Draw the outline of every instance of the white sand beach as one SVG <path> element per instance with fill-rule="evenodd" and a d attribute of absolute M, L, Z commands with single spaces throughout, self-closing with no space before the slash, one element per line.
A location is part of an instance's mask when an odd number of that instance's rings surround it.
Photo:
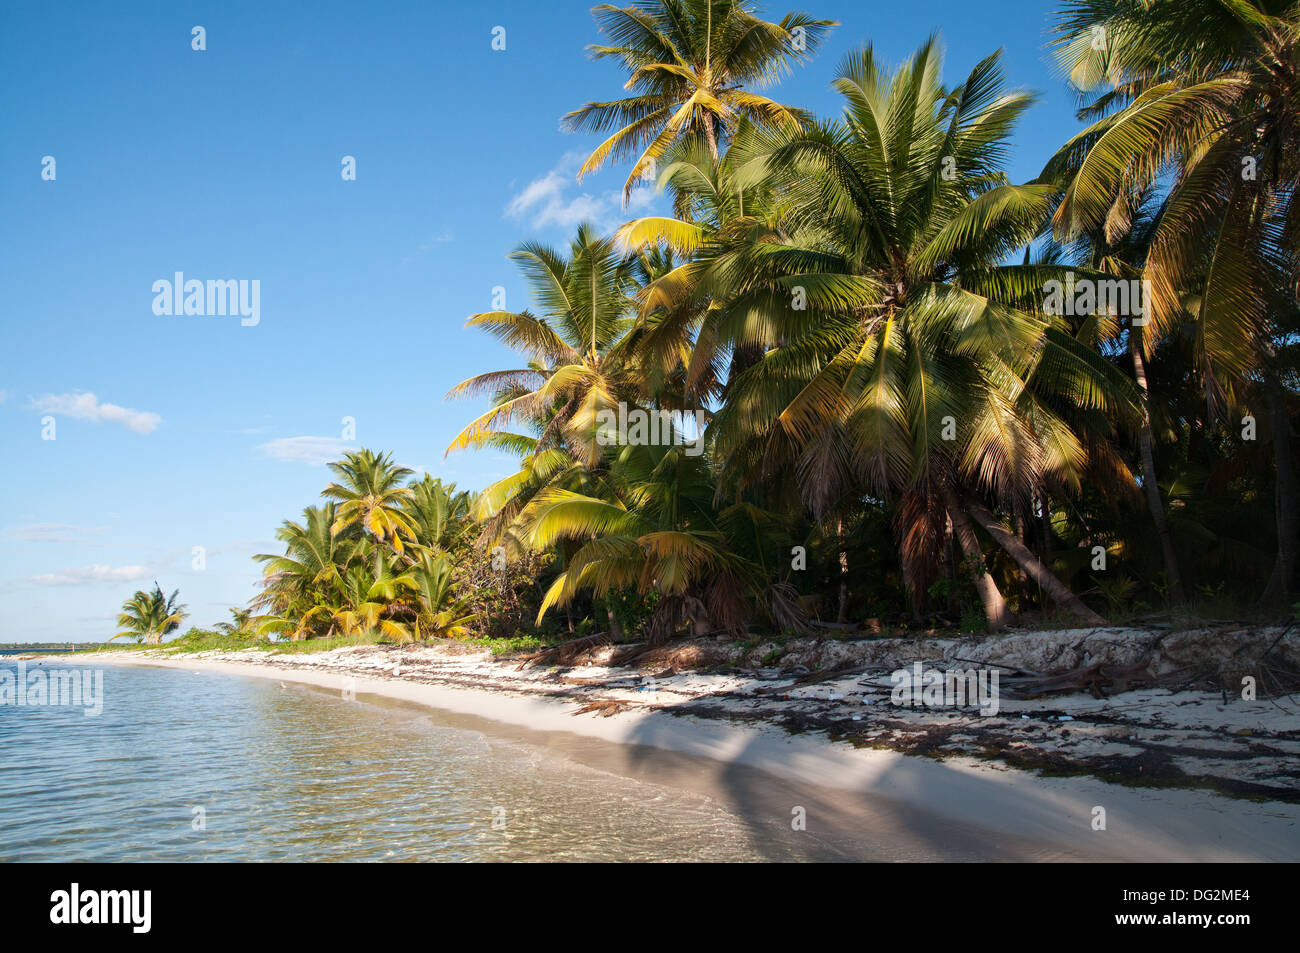
<path fill-rule="evenodd" d="M 811 716 L 798 731 L 779 715 L 856 706 L 855 713 L 833 721 L 882 722 L 884 711 L 868 697 L 844 698 L 879 691 L 856 676 L 758 697 L 766 683 L 740 675 L 666 671 L 657 679 L 641 671 L 592 665 L 574 669 L 523 668 L 483 652 L 454 652 L 426 646 L 343 648 L 322 653 L 278 654 L 255 650 L 182 656 L 135 650 L 76 657 L 78 664 L 152 666 L 272 679 L 337 692 L 341 703 L 376 696 L 422 705 L 484 732 L 523 739 L 587 764 L 716 797 L 772 826 L 788 826 L 798 807 L 807 814 L 807 835 L 838 840 L 855 857 L 900 860 L 1294 861 L 1300 859 L 1300 806 L 1294 799 L 1229 796 L 1193 787 L 1116 784 L 1085 774 L 1060 776 L 1008 766 L 1003 759 L 970 757 L 951 724 L 970 725 L 971 717 L 904 709 L 920 731 L 946 724 L 945 745 L 919 756 L 889 749 L 879 738 L 870 746 L 832 739 Z M 1007 702 L 995 722 L 1039 736 L 1037 751 L 1120 748 L 1144 729 L 1166 738 L 1182 730 L 1184 762 L 1192 739 L 1272 737 L 1257 759 L 1276 779 L 1294 775 L 1295 712 L 1268 701 L 1224 707 L 1209 693 L 1148 689 L 1103 702 L 1081 694 L 1030 703 Z M 1208 766 L 1240 756 L 1209 744 L 1202 759 Z M 1129 726 L 1113 732 L 1117 707 L 1128 712 Z M 1098 809 L 1104 809 L 1105 828 L 1097 830 Z M 1112 713 L 1089 722 L 1088 711 Z M 1250 773 L 1229 763 L 1227 772 Z"/>

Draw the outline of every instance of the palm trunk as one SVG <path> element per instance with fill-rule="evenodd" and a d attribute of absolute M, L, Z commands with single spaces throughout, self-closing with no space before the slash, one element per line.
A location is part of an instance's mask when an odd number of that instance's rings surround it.
<path fill-rule="evenodd" d="M 1087 606 L 1074 594 L 1012 533 L 1006 530 L 986 508 L 972 501 L 966 504 L 970 514 L 1019 565 L 1030 577 L 1034 579 L 1057 605 L 1092 625 L 1105 625 L 1105 620 Z"/>
<path fill-rule="evenodd" d="M 1297 503 L 1296 480 L 1290 443 L 1290 420 L 1276 379 L 1270 374 L 1266 389 L 1266 400 L 1272 428 L 1276 474 L 1275 493 L 1275 504 L 1278 540 L 1274 569 L 1262 598 L 1263 605 L 1270 606 L 1283 604 L 1289 599 L 1295 574 L 1297 558 Z"/>
<path fill-rule="evenodd" d="M 704 123 L 706 138 L 712 158 L 716 161 L 719 157 L 718 145 L 715 127 L 714 118 L 712 114 L 706 114 Z"/>
<path fill-rule="evenodd" d="M 842 624 L 846 622 L 847 618 L 848 584 L 848 570 L 849 572 L 842 517 L 837 522 L 838 555 L 840 570 L 840 578 L 838 598 L 837 623 Z"/>
<path fill-rule="evenodd" d="M 614 642 L 622 642 L 624 633 L 622 624 L 612 607 L 607 604 L 606 609 L 609 626 L 608 630 L 611 638 Z"/>
<path fill-rule="evenodd" d="M 1129 346 L 1134 366 L 1136 384 L 1140 395 L 1142 420 L 1139 441 L 1144 490 L 1151 515 L 1161 543 L 1166 580 L 1170 598 L 1176 603 L 1184 603 L 1185 597 L 1179 567 L 1160 494 L 1153 456 L 1153 433 L 1151 428 L 1145 363 L 1141 351 L 1140 334 L 1130 327 L 1129 336 Z"/>
<path fill-rule="evenodd" d="M 990 631 L 999 631 L 1012 621 L 1010 612 L 1000 591 L 985 566 L 983 553 L 973 528 L 952 490 L 945 486 L 941 491 L 959 543 L 970 566 L 973 580 L 983 605 Z"/>

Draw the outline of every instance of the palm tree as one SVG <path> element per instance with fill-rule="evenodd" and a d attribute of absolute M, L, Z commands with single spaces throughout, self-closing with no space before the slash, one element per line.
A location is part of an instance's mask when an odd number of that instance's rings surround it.
<path fill-rule="evenodd" d="M 579 592 L 588 591 L 598 597 L 626 590 L 658 601 L 646 631 L 651 644 L 670 638 L 684 620 L 698 636 L 717 629 L 740 635 L 756 608 L 797 630 L 802 613 L 783 587 L 771 587 L 758 607 L 747 603 L 765 590 L 760 566 L 741 552 L 736 539 L 743 521 L 737 511 L 718 512 L 714 507 L 716 489 L 705 458 L 687 456 L 681 447 L 629 446 L 621 449 L 599 496 L 549 487 L 531 499 L 519 518 L 529 545 L 539 551 L 564 541 L 578 544 L 548 591 L 537 615 L 539 624 L 550 607 L 567 605 Z"/>
<path fill-rule="evenodd" d="M 330 502 L 322 508 L 306 507 L 302 522 L 286 520 L 275 535 L 287 546 L 284 555 L 258 554 L 253 559 L 265 563 L 262 592 L 253 600 L 253 608 L 269 610 L 270 614 L 258 627 L 259 633 L 288 632 L 294 641 L 313 635 L 311 624 L 316 617 L 312 611 L 323 605 L 339 605 L 343 582 L 343 575 L 356 541 L 340 537 L 331 530 L 338 518 L 336 503 Z"/>
<path fill-rule="evenodd" d="M 790 12 L 778 24 L 762 20 L 745 0 L 648 0 L 623 8 L 601 4 L 592 13 L 613 45 L 592 45 L 593 58 L 616 57 L 630 76 L 625 86 L 634 95 L 612 102 L 591 102 L 565 116 L 563 122 L 572 131 L 614 132 L 593 151 L 580 170 L 579 178 L 601 167 L 608 160 L 638 155 L 623 190 L 625 201 L 641 176 L 682 136 L 698 134 L 707 140 L 714 157 L 741 117 L 770 126 L 798 124 L 805 114 L 748 90 L 746 86 L 771 84 L 788 70 L 792 61 L 800 61 L 813 54 L 834 22 Z"/>
<path fill-rule="evenodd" d="M 178 589 L 169 596 L 165 596 L 157 582 L 152 592 L 140 590 L 124 603 L 116 624 L 123 630 L 112 637 L 110 641 L 119 638 L 134 637 L 138 643 L 160 644 L 163 636 L 177 630 L 186 615 L 184 606 L 177 603 Z"/>
<path fill-rule="evenodd" d="M 251 609 L 242 607 L 233 607 L 229 609 L 232 621 L 218 623 L 213 627 L 217 630 L 229 634 L 244 634 L 250 632 L 257 620 Z"/>
<path fill-rule="evenodd" d="M 749 174 L 773 175 L 783 199 L 780 219 L 714 250 L 699 283 L 717 301 L 716 326 L 763 348 L 763 357 L 735 381 L 713 424 L 721 459 L 735 471 L 759 469 L 754 481 L 785 468 L 820 515 L 852 495 L 896 499 L 904 569 L 914 595 L 926 591 L 949 525 L 967 557 L 991 627 L 1005 625 L 1010 613 L 985 564 L 972 518 L 1061 606 L 1090 622 L 1099 619 L 1026 548 L 1002 531 L 979 495 L 1017 512 L 1050 480 L 1077 486 L 1087 461 L 1084 445 L 1053 407 L 1050 397 L 1102 410 L 1123 403 L 1124 383 L 1108 363 L 1072 337 L 1031 300 L 1053 268 L 1000 265 L 1001 260 L 1033 239 L 1050 212 L 1055 190 L 1049 185 L 1011 186 L 999 170 L 1007 137 L 1031 97 L 1003 91 L 999 55 L 988 57 L 954 90 L 941 86 L 938 45 L 932 37 L 891 79 L 877 62 L 870 45 L 845 61 L 834 84 L 848 102 L 844 120 L 777 134 L 767 155 L 748 161 Z"/>
<path fill-rule="evenodd" d="M 1277 560 L 1265 597 L 1279 601 L 1290 590 L 1300 558 L 1300 518 L 1278 349 L 1296 329 L 1296 290 L 1300 277 L 1300 206 L 1295 201 L 1300 169 L 1295 143 L 1300 135 L 1300 8 L 1288 0 L 1076 0 L 1056 21 L 1058 55 L 1080 89 L 1099 93 L 1086 115 L 1101 117 L 1067 144 L 1048 167 L 1048 174 L 1068 174 L 1070 183 L 1054 222 L 1063 238 L 1103 225 L 1110 234 L 1124 226 L 1123 210 L 1131 193 L 1172 177 L 1164 212 L 1152 239 L 1144 273 L 1152 288 L 1151 314 L 1140 349 L 1149 354 L 1156 340 L 1173 332 L 1187 305 L 1195 309 L 1196 356 L 1211 407 L 1223 416 L 1238 406 L 1251 377 L 1258 374 L 1274 431 L 1278 538 Z"/>
<path fill-rule="evenodd" d="M 449 446 L 447 452 L 496 441 L 517 446 L 531 438 L 501 430 L 516 420 L 541 427 L 533 452 L 560 447 L 590 467 L 595 465 L 603 452 L 597 440 L 598 413 L 615 408 L 620 401 L 635 401 L 639 391 L 628 336 L 638 268 L 632 258 L 619 253 L 610 239 L 598 237 L 589 225 L 581 225 L 567 256 L 537 243 L 526 243 L 510 256 L 519 263 L 541 313 L 496 311 L 472 315 L 465 326 L 482 328 L 528 357 L 528 367 L 476 375 L 453 388 L 447 398 L 493 394 L 494 406 L 465 427 Z"/>
<path fill-rule="evenodd" d="M 358 524 L 378 541 L 387 543 L 399 554 L 404 551 L 404 540 L 413 541 L 417 533 L 401 507 L 411 497 L 411 490 L 402 484 L 414 471 L 393 463 L 390 455 L 363 450 L 346 454 L 343 460 L 330 463 L 329 468 L 344 482 L 329 484 L 321 495 L 340 502 L 331 531 L 335 536 L 353 524 Z"/>

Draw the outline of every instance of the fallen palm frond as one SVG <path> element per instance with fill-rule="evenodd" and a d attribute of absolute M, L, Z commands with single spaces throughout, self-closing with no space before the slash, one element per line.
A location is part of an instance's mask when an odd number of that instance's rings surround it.
<path fill-rule="evenodd" d="M 608 717 L 631 708 L 634 703 L 613 699 L 599 699 L 588 703 L 573 714 L 578 715 L 589 713 L 598 713 L 603 717 Z"/>

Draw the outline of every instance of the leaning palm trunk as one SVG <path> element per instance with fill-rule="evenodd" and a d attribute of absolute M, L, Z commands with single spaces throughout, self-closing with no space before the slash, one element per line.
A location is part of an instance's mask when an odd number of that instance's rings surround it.
<path fill-rule="evenodd" d="M 1045 566 L 1024 544 L 1016 535 L 1006 530 L 986 508 L 969 500 L 966 507 L 969 513 L 1018 564 L 1030 577 L 1034 579 L 1057 605 L 1084 621 L 1094 625 L 1104 625 L 1105 620 L 1088 607 Z"/>
<path fill-rule="evenodd" d="M 945 486 L 942 491 L 944 501 L 954 528 L 954 532 L 970 567 L 976 589 L 980 596 L 990 630 L 999 631 L 1012 621 L 1012 616 L 1000 591 L 985 565 L 983 553 L 973 527 L 952 490 Z"/>
<path fill-rule="evenodd" d="M 1185 598 L 1179 567 L 1159 489 L 1154 462 L 1153 447 L 1154 440 L 1151 426 L 1145 365 L 1141 350 L 1140 335 L 1130 329 L 1129 345 L 1134 367 L 1136 384 L 1141 403 L 1141 427 L 1139 443 L 1143 477 L 1143 487 L 1151 515 L 1161 543 L 1166 580 L 1171 601 L 1182 604 Z"/>

